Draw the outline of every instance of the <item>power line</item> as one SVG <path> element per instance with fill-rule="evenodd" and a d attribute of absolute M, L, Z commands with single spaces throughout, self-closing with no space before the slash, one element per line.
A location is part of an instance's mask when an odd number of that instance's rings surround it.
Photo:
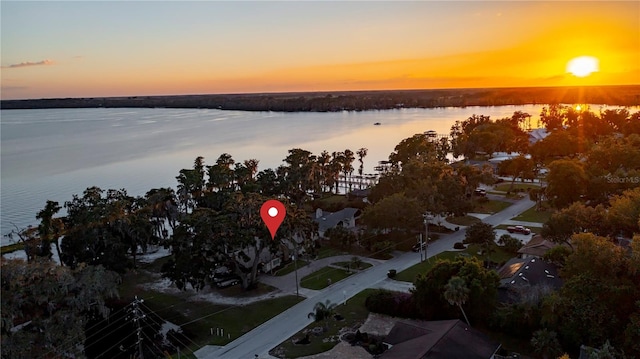
<path fill-rule="evenodd" d="M 72 346 L 75 344 L 72 342 L 79 340 L 81 336 L 75 336 L 75 337 L 68 339 L 62 344 L 57 347 L 63 347 Z M 108 328 L 112 325 L 115 325 L 115 321 L 112 323 L 110 323 L 95 333 L 92 334 L 88 337 L 84 338 L 85 342 L 99 334 Z M 100 321 L 89 328 L 82 331 L 85 333 L 93 329 L 102 324 L 102 321 Z M 55 351 L 55 347 L 46 353 L 39 357 L 42 358 L 46 358 L 50 354 Z M 113 313 L 108 314 L 110 315 L 114 315 L 126 309 L 129 305 L 128 303 L 127 305 Z M 122 324 L 121 326 L 112 331 L 105 336 L 112 334 L 116 330 L 122 328 Z M 90 345 L 84 348 L 90 347 Z"/>
<path fill-rule="evenodd" d="M 133 315 L 132 319 L 136 326 L 137 341 L 138 347 L 138 359 L 144 359 L 144 355 L 142 345 L 142 333 L 141 322 L 146 316 L 139 307 L 143 300 L 135 296 L 134 300 L 132 303 L 132 307 L 131 312 Z"/>
<path fill-rule="evenodd" d="M 160 317 L 157 313 L 153 311 L 145 305 L 141 304 L 148 310 L 149 314 L 147 317 L 149 319 L 161 327 L 162 327 L 162 325 L 154 319 L 152 315 L 155 315 L 159 317 L 157 318 L 163 319 L 165 322 L 164 318 Z M 177 337 L 173 338 L 186 348 L 188 348 L 189 347 L 176 336 Z M 185 335 L 185 338 L 195 345 L 196 347 L 200 347 L 197 343 L 193 342 L 189 337 Z M 164 337 L 168 340 L 168 338 Z"/>

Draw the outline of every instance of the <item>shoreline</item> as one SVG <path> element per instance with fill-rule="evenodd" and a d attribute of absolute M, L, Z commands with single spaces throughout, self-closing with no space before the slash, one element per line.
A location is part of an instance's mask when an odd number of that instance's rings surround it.
<path fill-rule="evenodd" d="M 329 112 L 352 111 L 383 110 L 409 108 L 439 108 L 454 107 L 528 105 L 551 104 L 598 104 L 629 107 L 640 106 L 640 85 L 618 85 L 620 86 L 550 87 L 486 88 L 466 89 L 394 90 L 279 93 L 226 94 L 137 96 L 117 97 L 61 98 L 11 100 L 0 100 L 0 110 L 21 109 L 88 108 L 190 108 L 250 111 L 301 112 Z"/>

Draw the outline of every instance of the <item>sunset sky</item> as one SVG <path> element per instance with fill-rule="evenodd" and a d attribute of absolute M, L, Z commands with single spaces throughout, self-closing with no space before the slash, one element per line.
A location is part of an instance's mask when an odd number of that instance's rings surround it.
<path fill-rule="evenodd" d="M 1 2 L 1 99 L 266 92 L 486 87 L 640 84 L 640 2 L 575 2 L 518 1 L 514 2 L 354 1 L 225 2 L 217 1 L 181 2 L 151 1 L 134 2 L 126 1 L 107 2 L 85 1 L 56 2 L 6 1 Z M 585 77 L 578 77 L 566 71 L 567 62 L 578 56 L 592 56 L 598 60 L 599 70 Z"/>

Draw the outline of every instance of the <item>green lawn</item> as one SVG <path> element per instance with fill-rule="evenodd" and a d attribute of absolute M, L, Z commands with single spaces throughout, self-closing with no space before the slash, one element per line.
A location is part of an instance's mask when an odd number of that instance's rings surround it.
<path fill-rule="evenodd" d="M 275 272 L 274 276 L 282 276 L 290 273 L 294 271 L 296 267 L 296 263 L 292 262 Z M 308 262 L 301 260 L 297 260 L 297 268 L 300 268 L 307 265 L 309 263 Z"/>
<path fill-rule="evenodd" d="M 450 223 L 462 226 L 469 226 L 481 221 L 481 220 L 476 217 L 467 215 L 458 217 L 451 216 L 446 218 L 446 221 Z"/>
<path fill-rule="evenodd" d="M 346 304 L 337 306 L 335 312 L 343 316 L 345 320 L 339 321 L 332 318 L 325 322 L 320 323 L 316 322 L 311 323 L 307 327 L 286 340 L 270 352 L 270 354 L 279 357 L 294 358 L 321 353 L 331 349 L 339 342 L 337 341 L 331 341 L 323 342 L 323 340 L 331 337 L 336 338 L 342 328 L 349 328 L 349 331 L 355 332 L 365 321 L 369 313 L 364 304 L 367 296 L 374 292 L 374 289 L 366 289 L 348 300 Z M 327 325 L 327 331 L 318 336 L 310 333 L 310 339 L 311 343 L 306 345 L 297 345 L 293 343 L 305 337 L 305 332 L 317 327 L 321 327 Z"/>
<path fill-rule="evenodd" d="M 348 270 L 351 268 L 352 264 L 352 262 L 348 261 L 346 262 L 339 262 L 333 263 L 333 264 L 344 268 Z M 355 269 L 359 270 L 363 270 L 372 266 L 372 264 L 364 262 L 361 262 L 359 267 Z"/>
<path fill-rule="evenodd" d="M 520 189 L 525 191 L 530 188 L 539 188 L 539 185 L 536 183 L 525 183 L 517 182 L 513 184 L 513 189 Z M 495 190 L 500 191 L 506 192 L 510 190 L 511 184 L 510 182 L 505 182 L 500 184 L 499 184 L 494 187 Z"/>
<path fill-rule="evenodd" d="M 499 212 L 512 205 L 512 203 L 504 201 L 494 200 L 489 200 L 484 202 L 477 200 L 474 203 L 474 207 L 472 212 L 478 213 L 493 214 Z"/>
<path fill-rule="evenodd" d="M 323 245 L 323 246 L 318 252 L 317 258 L 320 259 L 344 254 L 348 254 L 348 252 L 337 249 L 328 245 Z"/>
<path fill-rule="evenodd" d="M 145 309 L 151 320 L 158 322 L 166 320 L 181 326 L 191 341 L 184 343 L 188 347 L 182 350 L 182 354 L 189 359 L 189 353 L 207 344 L 224 345 L 244 334 L 304 299 L 300 297 L 286 296 L 262 301 L 243 306 L 235 306 L 215 304 L 204 301 L 192 301 L 191 294 L 186 292 L 172 293 L 166 293 L 151 289 L 143 289 L 140 285 L 154 281 L 156 277 L 150 273 L 168 259 L 162 258 L 150 264 L 141 264 L 139 269 L 135 272 L 130 272 L 125 275 L 119 289 L 120 298 L 125 301 L 131 300 L 135 295 L 144 300 Z M 235 286 L 218 291 L 223 295 L 237 297 L 249 297 L 271 292 L 274 288 L 260 284 L 257 289 L 247 292 L 242 290 L 240 286 Z M 224 337 L 210 335 L 211 328 L 224 328 Z"/>
<path fill-rule="evenodd" d="M 190 301 L 186 298 L 148 291 L 148 296 L 142 297 L 146 306 L 155 312 L 157 316 L 180 326 L 191 338 L 192 342 L 188 343 L 191 350 L 195 350 L 204 345 L 224 345 L 236 339 L 285 310 L 300 302 L 304 298 L 293 296 L 286 296 L 262 301 L 242 306 L 220 305 L 202 301 Z M 224 336 L 211 335 L 210 328 L 224 328 Z M 157 322 L 161 321 L 156 318 Z"/>
<path fill-rule="evenodd" d="M 439 254 L 425 261 L 412 266 L 398 273 L 394 279 L 400 281 L 413 282 L 418 274 L 425 273 L 436 263 L 438 259 L 445 259 L 452 260 L 456 258 L 461 252 L 453 251 L 447 251 Z"/>
<path fill-rule="evenodd" d="M 492 251 L 488 258 L 491 261 L 497 263 L 503 263 L 507 261 L 513 257 L 513 255 L 504 251 L 499 245 L 495 245 L 492 247 Z M 467 246 L 467 249 L 463 251 L 482 260 L 485 260 L 486 256 L 477 254 L 481 249 L 479 245 L 472 244 Z"/>
<path fill-rule="evenodd" d="M 481 260 L 485 260 L 485 256 L 477 254 L 480 249 L 478 245 L 468 245 L 466 250 L 458 251 L 446 251 L 428 259 L 427 261 L 419 263 L 408 268 L 403 271 L 398 273 L 394 279 L 396 280 L 408 282 L 413 282 L 418 274 L 426 273 L 436 263 L 438 259 L 447 260 L 453 260 L 459 256 L 473 256 Z M 504 251 L 499 246 L 496 245 L 492 247 L 492 252 L 489 257 L 489 260 L 498 263 L 503 263 L 510 259 L 512 255 Z"/>
<path fill-rule="evenodd" d="M 303 277 L 300 283 L 301 286 L 309 289 L 320 290 L 328 286 L 328 279 L 331 279 L 331 283 L 335 283 L 351 275 L 353 273 L 350 273 L 345 270 L 329 267 L 328 266 L 322 268 L 315 272 Z"/>
<path fill-rule="evenodd" d="M 546 223 L 551 216 L 553 212 L 548 210 L 537 211 L 535 206 L 522 213 L 518 216 L 511 219 L 514 220 L 530 222 Z"/>

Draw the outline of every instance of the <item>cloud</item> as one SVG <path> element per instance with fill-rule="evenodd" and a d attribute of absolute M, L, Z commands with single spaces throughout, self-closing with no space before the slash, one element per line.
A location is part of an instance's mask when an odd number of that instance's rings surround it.
<path fill-rule="evenodd" d="M 41 61 L 35 62 L 30 62 L 30 61 L 18 63 L 16 64 L 12 64 L 8 66 L 2 66 L 2 68 L 17 68 L 34 66 L 51 65 L 55 63 L 52 60 L 46 59 Z"/>

